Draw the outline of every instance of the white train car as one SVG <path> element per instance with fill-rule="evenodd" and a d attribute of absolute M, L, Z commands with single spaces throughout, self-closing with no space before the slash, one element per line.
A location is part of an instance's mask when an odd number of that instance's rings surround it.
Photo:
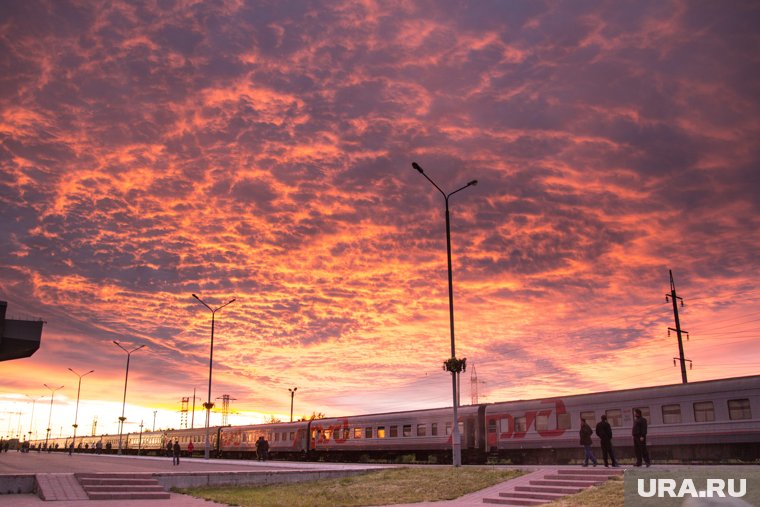
<path fill-rule="evenodd" d="M 593 429 L 604 413 L 613 429 L 613 445 L 620 457 L 631 456 L 633 415 L 634 409 L 640 409 L 648 422 L 648 446 L 653 459 L 712 462 L 729 459 L 748 461 L 760 459 L 760 376 L 745 377 L 550 398 L 497 403 L 486 406 L 485 418 L 487 452 L 517 463 L 530 462 L 567 463 L 582 456 L 579 440 L 580 418 L 584 418 Z M 600 443 L 594 436 L 595 447 Z"/>
<path fill-rule="evenodd" d="M 295 422 L 291 423 L 279 423 L 226 427 L 222 428 L 220 434 L 220 453 L 221 457 L 256 459 L 256 441 L 262 436 L 269 444 L 269 457 L 273 459 L 282 458 L 301 459 L 306 455 L 308 448 L 308 422 Z"/>
<path fill-rule="evenodd" d="M 314 420 L 310 424 L 309 447 L 310 455 L 329 460 L 390 459 L 413 454 L 416 460 L 440 462 L 445 462 L 451 459 L 453 412 L 451 408 L 352 416 Z M 484 441 L 482 421 L 484 405 L 460 407 L 458 413 L 460 438 L 463 456 L 481 454 Z"/>

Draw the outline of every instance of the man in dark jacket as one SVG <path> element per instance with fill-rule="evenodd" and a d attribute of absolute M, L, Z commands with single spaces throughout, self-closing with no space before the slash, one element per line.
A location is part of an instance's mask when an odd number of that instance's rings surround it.
<path fill-rule="evenodd" d="M 652 464 L 648 452 L 646 443 L 647 429 L 647 420 L 643 417 L 640 409 L 635 409 L 635 419 L 632 430 L 632 434 L 634 442 L 634 449 L 636 458 L 636 462 L 635 466 L 639 467 L 642 466 L 642 458 L 647 468 Z"/>
<path fill-rule="evenodd" d="M 179 442 L 175 438 L 175 441 L 173 445 L 173 465 L 179 465 L 180 459 L 181 448 Z"/>
<path fill-rule="evenodd" d="M 612 438 L 612 430 L 606 415 L 602 415 L 601 420 L 596 426 L 595 432 L 600 439 L 601 446 L 604 464 L 605 467 L 608 467 L 608 455 L 612 463 L 612 467 L 619 467 L 619 466 L 615 458 L 611 442 Z"/>
<path fill-rule="evenodd" d="M 581 418 L 581 426 L 579 434 L 580 436 L 580 443 L 583 447 L 585 456 L 583 467 L 587 467 L 590 459 L 593 463 L 593 467 L 597 466 L 597 461 L 591 449 L 592 443 L 591 435 L 593 434 L 591 427 L 589 426 L 584 418 Z"/>

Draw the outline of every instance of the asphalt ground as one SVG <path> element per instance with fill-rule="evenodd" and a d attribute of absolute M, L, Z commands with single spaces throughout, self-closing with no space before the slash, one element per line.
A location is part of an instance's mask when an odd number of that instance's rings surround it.
<path fill-rule="evenodd" d="M 170 458 L 105 455 L 53 453 L 49 454 L 32 452 L 27 454 L 12 451 L 7 453 L 0 453 L 0 475 L 10 475 L 44 473 L 117 472 L 169 473 L 278 471 L 341 470 L 366 470 L 393 467 L 398 465 L 381 465 L 269 461 L 263 462 L 244 460 L 207 460 L 200 458 L 182 458 L 179 466 L 173 466 Z M 171 492 L 171 498 L 164 500 L 150 500 L 66 501 L 46 502 L 32 494 L 0 495 L 0 507 L 95 507 L 102 505 L 109 507 L 213 507 L 224 505 Z M 483 499 L 498 496 L 498 492 L 528 480 L 529 476 L 523 476 L 462 497 L 455 500 L 409 504 L 396 504 L 395 507 L 470 507 L 483 505 Z M 757 475 L 758 466 L 713 466 L 655 465 L 650 470 L 659 470 L 663 472 L 704 470 L 741 472 L 750 471 Z M 548 466 L 502 467 L 511 469 L 520 468 L 527 472 L 555 469 L 581 469 L 578 465 Z M 624 465 L 621 469 L 631 469 Z"/>
<path fill-rule="evenodd" d="M 121 472 L 174 473 L 259 471 L 264 472 L 274 471 L 345 470 L 365 470 L 385 468 L 393 465 L 379 465 L 267 461 L 233 460 L 206 460 L 202 458 L 181 458 L 179 466 L 173 466 L 171 458 L 84 454 L 77 454 L 36 452 L 24 453 L 12 451 L 0 454 L 0 475 L 36 474 L 41 473 L 92 473 Z M 110 507 L 154 507 L 166 506 L 191 507 L 212 507 L 220 504 L 172 492 L 169 500 L 153 500 L 63 501 L 47 502 L 32 494 L 0 494 L 0 507 L 43 507 L 95 507 L 100 504 Z"/>

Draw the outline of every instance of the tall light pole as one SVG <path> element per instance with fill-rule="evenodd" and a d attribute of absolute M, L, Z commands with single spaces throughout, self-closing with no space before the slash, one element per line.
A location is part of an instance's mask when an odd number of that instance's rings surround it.
<path fill-rule="evenodd" d="M 124 391 L 123 398 L 122 415 L 119 419 L 120 422 L 119 427 L 119 439 L 117 455 L 122 455 L 122 441 L 123 427 L 125 419 L 126 419 L 124 415 L 127 389 L 129 367 L 131 354 L 132 353 L 146 346 L 144 344 L 139 346 L 132 349 L 133 350 L 128 350 L 121 345 L 118 341 L 113 340 L 113 343 L 125 352 L 127 353 L 127 357 L 125 379 Z"/>
<path fill-rule="evenodd" d="M 469 182 L 464 186 L 448 194 L 441 189 L 423 170 L 416 162 L 412 162 L 412 167 L 425 177 L 444 197 L 445 205 L 445 214 L 447 249 L 448 271 L 449 310 L 450 318 L 451 358 L 446 364 L 452 365 L 449 370 L 452 374 L 453 410 L 452 449 L 452 456 L 453 466 L 457 467 L 461 466 L 461 446 L 459 429 L 458 424 L 458 406 L 459 402 L 457 381 L 461 363 L 456 359 L 455 348 L 454 316 L 453 293 L 453 281 L 451 251 L 449 199 L 454 194 L 471 186 L 477 185 L 477 180 L 473 180 Z"/>
<path fill-rule="evenodd" d="M 79 403 L 81 386 L 81 382 L 83 377 L 90 374 L 94 372 L 94 370 L 91 370 L 84 374 L 80 374 L 71 368 L 67 369 L 79 377 L 78 386 L 76 407 L 75 414 L 75 420 L 73 426 L 74 429 L 72 443 L 69 449 L 70 456 L 75 446 L 76 435 L 78 424 L 77 425 L 78 418 L 78 407 Z"/>
<path fill-rule="evenodd" d="M 44 395 L 36 397 L 31 397 L 33 396 L 26 395 L 31 401 L 32 399 L 32 408 L 30 420 L 29 438 L 28 439 L 31 446 L 31 440 L 32 440 L 34 413 L 36 401 L 44 397 Z"/>
<path fill-rule="evenodd" d="M 289 387 L 288 391 L 289 390 L 291 394 L 291 398 L 290 417 L 290 422 L 293 422 L 293 411 L 294 397 L 296 390 L 297 392 L 297 387 L 295 387 L 291 389 Z"/>
<path fill-rule="evenodd" d="M 53 403 L 54 395 L 55 391 L 63 388 L 63 385 L 56 388 L 51 387 L 46 384 L 42 384 L 48 389 L 51 390 L 51 398 L 49 414 L 49 418 L 48 425 L 46 431 L 46 435 L 45 448 L 48 449 L 48 441 L 51 429 L 51 422 Z"/>
<path fill-rule="evenodd" d="M 210 412 L 214 405 L 211 400 L 212 371 L 213 359 L 214 328 L 215 324 L 215 313 L 236 300 L 236 297 L 226 303 L 214 309 L 213 309 L 195 294 L 191 295 L 212 312 L 212 316 L 210 349 L 209 370 L 208 395 L 207 402 L 203 405 L 206 410 L 206 432 L 204 456 L 205 459 L 209 459 L 210 455 Z"/>

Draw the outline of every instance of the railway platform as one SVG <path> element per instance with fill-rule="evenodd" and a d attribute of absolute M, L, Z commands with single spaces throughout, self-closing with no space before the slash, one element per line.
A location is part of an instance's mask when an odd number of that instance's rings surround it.
<path fill-rule="evenodd" d="M 0 507 L 93 507 L 100 504 L 109 507 L 212 507 L 223 505 L 170 491 L 170 487 L 184 487 L 229 484 L 247 485 L 295 482 L 347 476 L 399 465 L 316 463 L 274 461 L 214 460 L 182 458 L 179 466 L 173 466 L 171 458 L 81 454 L 8 452 L 0 454 Z M 631 467 L 611 468 L 582 468 L 577 465 L 541 466 L 505 467 L 523 469 L 525 475 L 453 500 L 410 504 L 393 504 L 397 507 L 469 507 L 492 504 L 507 505 L 532 505 L 569 495 L 621 473 Z M 163 495 L 119 499 L 119 495 L 97 497 L 95 501 L 84 490 L 89 485 L 81 478 L 100 479 L 95 490 L 100 493 L 109 491 L 108 484 L 117 478 L 132 484 L 118 486 L 114 493 L 121 489 L 130 489 L 135 482 L 155 481 L 146 488 Z M 656 465 L 652 468 L 665 472 L 700 468 L 713 470 L 750 471 L 757 477 L 756 466 L 717 466 L 691 467 L 687 465 Z"/>
<path fill-rule="evenodd" d="M 171 492 L 171 487 L 188 487 L 220 484 L 266 484 L 296 482 L 349 476 L 394 465 L 383 465 L 231 460 L 207 460 L 200 458 L 181 458 L 179 466 L 173 466 L 171 458 L 106 455 L 33 452 L 27 453 L 9 452 L 0 454 L 0 507 L 22 507 L 51 505 L 55 507 L 90 507 L 103 504 L 92 499 L 107 500 L 108 507 L 138 507 L 168 505 L 184 507 L 204 506 L 209 507 L 215 503 Z"/>

